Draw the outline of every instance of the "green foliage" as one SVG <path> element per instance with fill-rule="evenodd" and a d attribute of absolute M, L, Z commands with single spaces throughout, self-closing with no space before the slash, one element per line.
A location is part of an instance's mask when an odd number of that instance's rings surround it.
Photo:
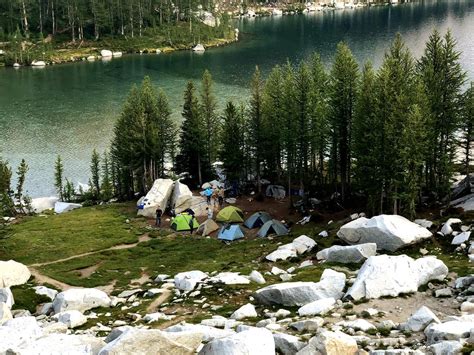
<path fill-rule="evenodd" d="M 63 177 L 64 169 L 62 161 L 60 156 L 58 154 L 55 164 L 55 174 L 54 172 L 55 180 L 55 188 L 60 200 L 63 200 Z"/>
<path fill-rule="evenodd" d="M 228 102 L 225 109 L 222 120 L 223 124 L 221 138 L 221 148 L 219 156 L 222 161 L 229 181 L 239 181 L 242 176 L 242 163 L 244 159 L 244 124 L 242 115 L 238 111 L 234 104 L 232 102 Z"/>
<path fill-rule="evenodd" d="M 18 309 L 27 310 L 32 314 L 36 313 L 36 308 L 40 305 L 46 303 L 51 302 L 51 299 L 46 296 L 36 294 L 36 291 L 33 289 L 31 284 L 23 284 L 25 285 L 11 287 L 11 289 L 15 302 L 12 309 Z"/>
<path fill-rule="evenodd" d="M 13 196 L 13 192 L 11 189 L 11 179 L 12 173 L 11 169 L 6 161 L 4 161 L 0 156 L 0 215 L 14 216 L 15 212 L 14 204 L 12 196 Z"/>
<path fill-rule="evenodd" d="M 219 117 L 216 112 L 217 106 L 216 98 L 213 93 L 213 83 L 211 74 L 207 70 L 203 73 L 201 91 L 200 113 L 202 116 L 202 120 L 204 124 L 205 134 L 205 149 L 208 162 L 206 163 L 210 166 L 216 159 L 219 140 L 220 126 Z"/>
<path fill-rule="evenodd" d="M 101 194 L 100 183 L 100 157 L 96 150 L 94 149 L 92 153 L 90 168 L 92 177 L 91 178 L 92 185 L 91 186 L 92 192 L 95 199 L 96 200 L 98 200 Z"/>

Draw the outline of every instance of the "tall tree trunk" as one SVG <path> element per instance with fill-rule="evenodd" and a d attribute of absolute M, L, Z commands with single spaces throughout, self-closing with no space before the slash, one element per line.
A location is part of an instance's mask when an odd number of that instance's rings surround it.
<path fill-rule="evenodd" d="M 25 1 L 23 0 L 22 3 L 22 10 L 21 8 L 22 13 L 22 17 L 23 27 L 26 38 L 29 38 L 29 29 L 27 13 Z"/>

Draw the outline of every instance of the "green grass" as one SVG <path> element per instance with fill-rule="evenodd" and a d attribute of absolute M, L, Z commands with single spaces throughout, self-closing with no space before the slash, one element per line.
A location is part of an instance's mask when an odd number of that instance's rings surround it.
<path fill-rule="evenodd" d="M 30 311 L 30 313 L 36 312 L 36 307 L 41 304 L 51 302 L 51 299 L 43 295 L 37 295 L 32 287 L 32 284 L 25 284 L 23 285 L 10 287 L 15 301 L 15 303 L 11 309 L 22 309 Z"/>
<path fill-rule="evenodd" d="M 24 218 L 21 222 L 10 226 L 7 236 L 0 240 L 0 259 L 12 259 L 26 264 L 41 263 L 69 257 L 78 254 L 104 249 L 121 243 L 135 243 L 138 239 L 138 235 L 144 234 L 145 221 L 141 219 L 133 219 L 135 210 L 131 204 L 116 204 L 118 205 L 87 207 L 59 215 L 51 215 L 43 217 L 37 216 Z M 124 223 L 128 217 L 132 223 Z"/>

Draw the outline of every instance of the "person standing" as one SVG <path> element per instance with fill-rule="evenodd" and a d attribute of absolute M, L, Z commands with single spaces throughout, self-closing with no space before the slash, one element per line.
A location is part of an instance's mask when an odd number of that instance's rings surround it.
<path fill-rule="evenodd" d="M 207 217 L 208 219 L 212 219 L 213 217 L 213 209 L 210 205 L 208 208 L 207 206 Z"/>
<path fill-rule="evenodd" d="M 161 208 L 158 207 L 156 210 L 156 217 L 155 226 L 160 227 L 161 227 L 161 220 L 163 212 L 161 209 Z"/>
<path fill-rule="evenodd" d="M 210 186 L 205 189 L 204 194 L 206 197 L 208 207 L 209 205 L 210 207 L 211 202 L 211 198 L 213 194 L 213 190 Z"/>
<path fill-rule="evenodd" d="M 223 206 L 225 194 L 225 190 L 221 187 L 218 191 L 218 199 L 219 207 L 222 208 Z"/>

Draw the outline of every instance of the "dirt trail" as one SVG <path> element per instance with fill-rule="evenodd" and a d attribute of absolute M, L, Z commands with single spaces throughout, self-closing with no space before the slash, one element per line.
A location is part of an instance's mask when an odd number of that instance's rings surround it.
<path fill-rule="evenodd" d="M 84 253 L 75 255 L 69 257 L 56 260 L 47 262 L 31 264 L 29 267 L 39 267 L 59 263 L 83 257 L 97 254 L 101 253 L 105 251 L 118 250 L 134 248 L 139 244 L 150 240 L 151 239 L 148 234 L 143 234 L 145 235 L 140 236 L 138 242 L 130 244 L 121 244 L 113 246 L 108 248 Z"/>
<path fill-rule="evenodd" d="M 29 270 L 34 277 L 37 284 L 44 284 L 46 283 L 51 285 L 58 289 L 64 291 L 71 288 L 81 288 L 79 287 L 72 286 L 49 277 L 40 273 L 39 271 L 32 267 L 29 267 Z"/>
<path fill-rule="evenodd" d="M 171 292 L 169 289 L 165 289 L 161 295 L 150 304 L 147 308 L 147 312 L 150 313 L 156 312 L 157 308 L 168 299 L 171 294 Z"/>

